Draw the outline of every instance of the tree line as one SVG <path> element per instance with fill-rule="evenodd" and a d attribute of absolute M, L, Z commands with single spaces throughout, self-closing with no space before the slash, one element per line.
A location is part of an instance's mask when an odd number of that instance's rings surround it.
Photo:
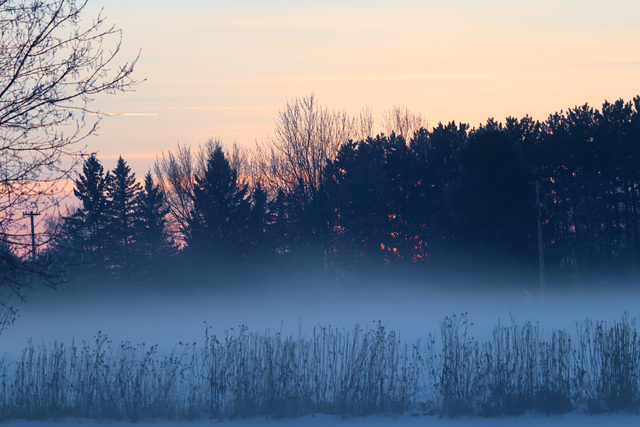
<path fill-rule="evenodd" d="M 45 253 L 65 258 L 68 265 L 121 277 L 144 276 L 171 266 L 180 274 L 230 275 L 249 270 L 297 271 L 334 278 L 354 276 L 367 272 L 416 272 L 434 278 L 515 275 L 520 281 L 537 280 L 538 252 L 535 183 L 540 187 L 544 255 L 548 277 L 579 282 L 637 278 L 640 253 L 640 97 L 603 104 L 600 110 L 585 105 L 550 115 L 546 121 L 509 117 L 502 123 L 491 119 L 476 128 L 453 122 L 432 127 L 416 126 L 371 136 L 363 120 L 321 107 L 312 96 L 290 102 L 279 115 L 276 136 L 258 145 L 255 150 L 226 149 L 214 140 L 195 150 L 183 146 L 162 155 L 140 185 L 122 157 L 112 171 L 105 172 L 97 156 L 87 157 L 73 191 L 81 206 L 57 222 L 61 233 Z M 420 123 L 419 117 L 394 106 L 397 123 Z"/>
<path fill-rule="evenodd" d="M 120 156 L 114 169 L 105 173 L 103 166 L 95 155 L 91 155 L 84 162 L 81 174 L 75 181 L 74 194 L 80 205 L 68 215 L 62 217 L 53 225 L 58 228 L 55 239 L 48 251 L 53 253 L 53 258 L 63 261 L 71 268 L 103 274 L 109 272 L 116 276 L 133 273 L 135 269 L 141 269 L 140 274 L 145 273 L 152 263 L 170 255 L 174 244 L 166 230 L 166 208 L 163 194 L 154 183 L 151 173 L 146 174 L 142 184 L 137 181 L 135 175 L 124 159 Z"/>

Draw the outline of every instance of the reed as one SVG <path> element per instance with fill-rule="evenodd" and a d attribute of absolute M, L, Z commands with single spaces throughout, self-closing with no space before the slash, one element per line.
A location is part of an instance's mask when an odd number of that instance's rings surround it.
<path fill-rule="evenodd" d="M 529 412 L 556 414 L 580 408 L 588 412 L 622 412 L 637 413 L 640 409 L 640 342 L 637 319 L 625 315 L 611 325 L 587 320 L 577 323 L 575 340 L 566 330 L 543 332 L 535 323 L 496 325 L 490 340 L 480 342 L 471 336 L 468 315 L 446 317 L 441 323 L 439 336 L 432 334 L 425 340 L 410 344 L 403 342 L 396 331 L 388 330 L 381 322 L 365 327 L 356 326 L 350 330 L 318 326 L 307 336 L 300 330 L 297 336 L 285 335 L 280 331 L 252 332 L 243 326 L 229 330 L 219 338 L 207 327 L 201 344 L 177 344 L 171 351 L 163 353 L 155 346 L 125 342 L 115 345 L 104 333 L 98 333 L 90 343 L 29 343 L 16 361 L 10 362 L 8 356 L 0 360 L 0 419 L 39 419 L 65 416 L 137 420 L 151 418 L 226 418 L 259 416 L 294 417 L 312 413 L 328 413 L 340 416 L 359 416 L 375 414 L 428 413 L 446 416 L 488 416 L 517 415 Z"/>

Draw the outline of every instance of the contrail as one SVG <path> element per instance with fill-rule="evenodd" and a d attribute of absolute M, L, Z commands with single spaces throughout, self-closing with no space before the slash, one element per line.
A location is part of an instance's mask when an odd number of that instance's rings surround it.
<path fill-rule="evenodd" d="M 89 113 L 93 115 L 108 116 L 156 116 L 160 115 L 157 113 L 108 113 L 97 112 L 93 113 Z"/>

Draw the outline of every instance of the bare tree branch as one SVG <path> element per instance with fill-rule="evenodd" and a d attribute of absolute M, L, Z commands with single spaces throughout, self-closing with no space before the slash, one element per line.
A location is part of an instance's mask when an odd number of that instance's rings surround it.
<path fill-rule="evenodd" d="M 96 130 L 100 118 L 88 108 L 94 96 L 103 93 L 114 93 L 131 90 L 136 83 L 131 77 L 137 58 L 117 65 L 122 39 L 121 31 L 106 23 L 101 13 L 92 19 L 86 16 L 87 0 L 0 0 L 0 234 L 10 239 L 12 243 L 18 243 L 23 235 L 16 221 L 25 209 L 44 210 L 56 205 L 72 170 L 81 161 L 84 148 L 80 143 Z"/>
<path fill-rule="evenodd" d="M 357 134 L 354 120 L 343 111 L 339 112 L 320 106 L 313 95 L 302 98 L 296 98 L 286 104 L 276 120 L 274 129 L 275 135 L 256 145 L 256 156 L 264 183 L 273 192 L 280 190 L 290 193 L 297 189 L 302 192 L 307 199 L 311 198 L 321 184 L 322 172 L 328 161 L 334 158 L 340 146 Z"/>
<path fill-rule="evenodd" d="M 392 133 L 402 137 L 407 141 L 409 141 L 419 129 L 427 126 L 425 119 L 421 113 L 411 113 L 406 107 L 396 106 L 395 105 L 387 111 L 383 113 L 383 125 L 386 133 L 390 135 Z"/>

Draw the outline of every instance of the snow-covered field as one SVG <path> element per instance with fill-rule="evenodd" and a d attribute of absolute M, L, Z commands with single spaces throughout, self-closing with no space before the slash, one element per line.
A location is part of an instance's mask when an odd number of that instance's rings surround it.
<path fill-rule="evenodd" d="M 225 331 L 245 324 L 250 332 L 281 331 L 286 335 L 307 335 L 316 325 L 350 329 L 357 324 L 367 327 L 380 320 L 389 329 L 399 331 L 401 339 L 410 343 L 427 338 L 429 333 L 439 334 L 440 322 L 448 315 L 466 313 L 472 324 L 470 334 L 481 341 L 489 338 L 498 321 L 504 324 L 529 321 L 538 322 L 545 333 L 562 328 L 574 334 L 576 322 L 587 318 L 612 322 L 627 312 L 632 316 L 640 315 L 640 299 L 637 293 L 593 289 L 551 294 L 543 301 L 532 296 L 535 292 L 514 286 L 511 291 L 489 292 L 479 285 L 475 291 L 462 288 L 434 291 L 419 283 L 349 288 L 311 286 L 311 292 L 307 283 L 298 286 L 238 287 L 223 291 L 179 284 L 170 289 L 149 290 L 118 288 L 101 289 L 89 286 L 85 289 L 47 290 L 32 294 L 28 302 L 19 306 L 20 316 L 12 326 L 0 335 L 0 353 L 10 360 L 18 356 L 30 340 L 35 343 L 92 341 L 99 330 L 116 343 L 123 341 L 159 346 L 159 354 L 170 352 L 178 342 L 203 342 L 205 329 L 209 326 L 211 333 L 223 335 Z M 562 416 L 546 417 L 539 415 L 492 419 L 476 418 L 447 419 L 430 416 L 373 417 L 340 419 L 332 416 L 320 415 L 278 420 L 259 418 L 224 421 L 198 420 L 188 422 L 188 426 L 218 425 L 224 427 L 267 426 L 288 427 L 301 426 L 322 427 L 332 425 L 347 427 L 432 425 L 437 426 L 563 426 L 640 425 L 640 417 L 617 414 L 590 416 L 575 412 Z M 4 422 L 4 426 L 105 425 L 120 426 L 129 422 L 70 418 L 61 420 Z M 182 421 L 143 420 L 136 422 L 137 426 L 169 427 L 186 424 Z"/>
<path fill-rule="evenodd" d="M 70 427 L 74 426 L 99 427 L 125 427 L 129 426 L 142 427 L 285 427 L 418 427 L 430 426 L 437 427 L 506 427 L 510 426 L 525 427 L 601 427 L 605 426 L 626 427 L 635 427 L 640 425 L 640 416 L 620 415 L 602 415 L 590 416 L 578 413 L 573 413 L 567 415 L 555 417 L 531 416 L 495 418 L 461 418 L 453 419 L 430 416 L 373 417 L 364 417 L 341 419 L 326 415 L 307 416 L 295 419 L 271 419 L 259 418 L 224 421 L 211 420 L 177 421 L 156 420 L 144 421 L 139 421 L 134 424 L 127 422 L 79 419 L 74 418 L 44 421 L 31 421 L 19 420 L 1 423 L 6 427 Z"/>

